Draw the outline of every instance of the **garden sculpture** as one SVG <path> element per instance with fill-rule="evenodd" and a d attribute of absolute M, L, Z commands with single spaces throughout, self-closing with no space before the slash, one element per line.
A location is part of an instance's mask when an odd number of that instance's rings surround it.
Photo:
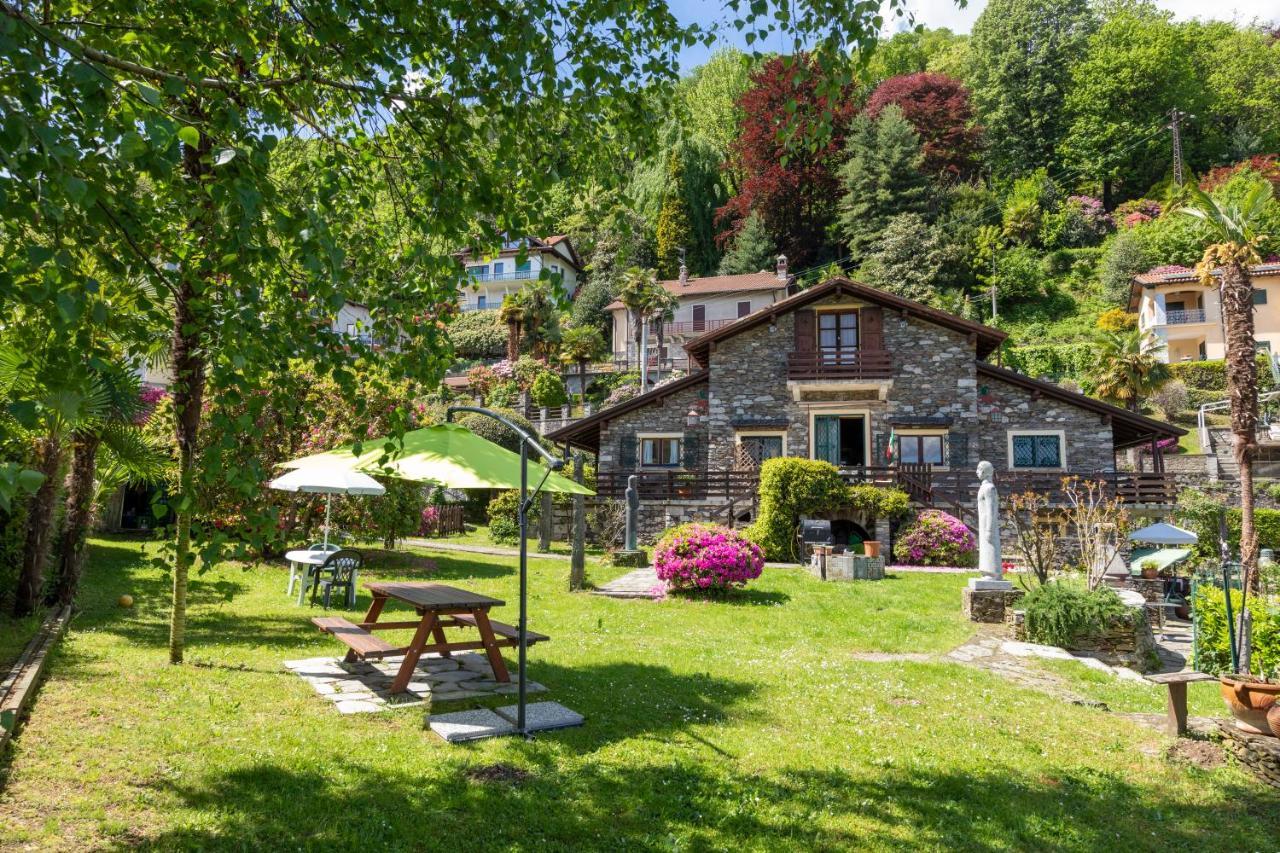
<path fill-rule="evenodd" d="M 629 475 L 625 494 L 626 506 L 625 517 L 624 550 L 628 552 L 633 552 L 637 550 L 637 537 L 638 515 L 640 504 L 638 492 L 638 479 L 636 475 Z"/>
<path fill-rule="evenodd" d="M 971 580 L 970 586 L 975 588 L 998 589 L 1006 588 L 1009 584 L 1003 578 L 1000 541 L 999 500 L 997 489 L 993 481 L 994 467 L 989 461 L 980 461 L 976 472 L 980 482 L 977 498 L 979 570 L 983 573 L 984 578 Z"/>

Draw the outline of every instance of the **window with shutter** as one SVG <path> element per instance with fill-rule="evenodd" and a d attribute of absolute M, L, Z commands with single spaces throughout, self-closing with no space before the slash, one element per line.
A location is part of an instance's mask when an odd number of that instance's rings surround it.
<path fill-rule="evenodd" d="M 1010 437 L 1011 468 L 1062 468 L 1062 437 L 1057 434 L 1023 434 Z"/>
<path fill-rule="evenodd" d="M 635 435 L 631 433 L 625 433 L 619 437 L 618 463 L 621 470 L 630 471 L 636 469 L 637 459 L 637 447 Z"/>
<path fill-rule="evenodd" d="M 814 459 L 826 461 L 836 465 L 840 465 L 839 420 L 838 416 L 815 416 L 814 421 Z"/>

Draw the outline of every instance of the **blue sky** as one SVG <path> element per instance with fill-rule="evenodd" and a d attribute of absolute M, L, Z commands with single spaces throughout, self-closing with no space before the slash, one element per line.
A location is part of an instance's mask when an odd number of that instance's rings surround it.
<path fill-rule="evenodd" d="M 1156 6 L 1173 12 L 1176 18 L 1182 20 L 1200 17 L 1246 21 L 1255 19 L 1280 20 L 1280 0 L 1227 0 L 1211 3 L 1206 0 L 1156 0 Z M 906 0 L 918 22 L 931 27 L 947 27 L 957 32 L 968 33 L 988 0 L 971 0 L 963 10 L 950 0 Z M 669 0 L 672 9 L 681 21 L 708 24 L 726 17 L 721 0 Z M 698 46 L 683 50 L 680 58 L 682 71 L 687 72 L 703 63 L 714 49 Z M 739 32 L 730 31 L 722 38 L 722 45 L 749 49 Z M 790 43 L 775 39 L 773 44 L 755 45 L 755 49 L 774 50 L 790 50 Z M 891 33 L 896 29 L 891 22 L 887 30 Z"/>

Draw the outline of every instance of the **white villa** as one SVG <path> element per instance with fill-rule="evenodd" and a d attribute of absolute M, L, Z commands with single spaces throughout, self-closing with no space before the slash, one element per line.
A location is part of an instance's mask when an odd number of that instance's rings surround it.
<path fill-rule="evenodd" d="M 469 250 L 458 254 L 465 265 L 468 279 L 460 297 L 460 308 L 464 311 L 482 310 L 498 308 L 506 294 L 518 292 L 525 281 L 538 278 L 543 269 L 560 276 L 560 285 L 565 298 L 573 298 L 583 277 L 583 263 L 567 234 L 542 238 L 530 237 L 507 241 L 497 255 L 484 258 L 473 258 Z M 518 260 L 522 248 L 526 249 L 525 261 Z"/>
<path fill-rule="evenodd" d="M 682 266 L 679 279 L 660 281 L 660 285 L 678 298 L 679 304 L 673 320 L 663 324 L 663 366 L 680 369 L 688 367 L 683 343 L 782 300 L 791 292 L 795 277 L 788 274 L 786 257 L 779 255 L 776 270 L 745 274 L 701 277 L 690 277 Z M 638 363 L 631 314 L 619 300 L 605 307 L 612 315 L 613 360 L 618 363 Z M 651 365 L 657 365 L 656 331 L 650 323 L 648 355 Z"/>

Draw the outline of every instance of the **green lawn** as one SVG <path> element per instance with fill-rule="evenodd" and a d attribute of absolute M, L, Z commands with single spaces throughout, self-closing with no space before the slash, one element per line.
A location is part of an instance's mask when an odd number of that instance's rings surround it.
<path fill-rule="evenodd" d="M 1206 772 L 1165 760 L 1162 735 L 1100 710 L 1070 705 L 987 672 L 947 662 L 860 661 L 854 652 L 944 652 L 971 634 L 958 611 L 963 576 L 917 574 L 852 584 L 823 584 L 794 569 L 769 569 L 747 594 L 728 601 L 618 601 L 565 592 L 566 561 L 532 562 L 530 626 L 554 638 L 531 652 L 531 676 L 551 687 L 551 697 L 587 715 L 587 725 L 525 742 L 507 739 L 450 747 L 424 731 L 421 708 L 343 717 L 281 666 L 281 660 L 339 652 L 284 595 L 284 568 L 221 566 L 193 580 L 188 666 L 165 664 L 167 578 L 145 562 L 136 542 L 95 541 L 80 613 L 58 651 L 29 723 L 7 759 L 7 780 L 0 798 L 0 847 L 222 849 L 554 850 L 873 849 L 1068 850 L 1261 849 L 1280 833 L 1280 801 L 1231 766 Z M 434 577 L 515 601 L 514 560 L 437 552 Z M 521 782 L 488 781 L 482 770 L 500 762 L 526 771 Z M 593 562 L 588 571 L 597 583 L 619 572 Z M 384 576 L 423 577 L 411 561 Z M 138 599 L 132 611 L 114 604 L 125 591 Z"/>
<path fill-rule="evenodd" d="M 16 661 L 49 613 L 42 611 L 35 614 L 19 619 L 6 616 L 0 619 L 0 667 L 6 668 Z"/>
<path fill-rule="evenodd" d="M 1162 714 L 1166 712 L 1167 688 L 1122 680 L 1074 661 L 1043 659 L 1036 662 L 1043 668 L 1064 680 L 1072 692 L 1093 700 L 1105 703 L 1111 711 L 1122 713 L 1141 713 Z M 1188 687 L 1188 713 L 1192 716 L 1212 717 L 1223 716 L 1225 707 L 1217 681 L 1192 683 Z"/>
<path fill-rule="evenodd" d="M 495 542 L 490 535 L 488 525 L 468 525 L 468 530 L 462 534 L 456 534 L 441 538 L 442 542 L 494 548 L 516 549 L 519 545 L 517 540 L 506 542 Z M 564 541 L 553 541 L 549 553 L 568 556 L 571 552 L 571 543 Z M 536 524 L 532 526 L 528 546 L 530 554 L 537 554 L 538 538 Z M 585 552 L 588 556 L 601 557 L 605 551 L 598 546 L 587 544 Z"/>

